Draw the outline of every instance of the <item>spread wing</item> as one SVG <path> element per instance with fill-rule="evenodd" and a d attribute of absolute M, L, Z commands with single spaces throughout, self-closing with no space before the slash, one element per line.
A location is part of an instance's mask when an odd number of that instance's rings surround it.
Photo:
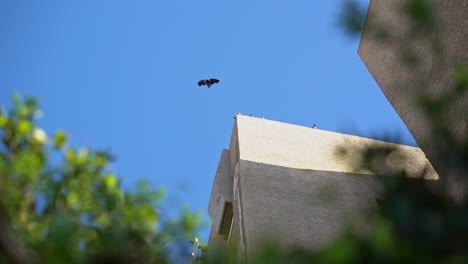
<path fill-rule="evenodd" d="M 205 80 L 200 80 L 198 83 L 199 86 L 206 85 L 207 85 L 207 81 Z"/>
<path fill-rule="evenodd" d="M 211 78 L 213 79 L 209 79 L 208 81 L 210 84 L 214 84 L 219 82 L 219 80 L 217 79 Z"/>

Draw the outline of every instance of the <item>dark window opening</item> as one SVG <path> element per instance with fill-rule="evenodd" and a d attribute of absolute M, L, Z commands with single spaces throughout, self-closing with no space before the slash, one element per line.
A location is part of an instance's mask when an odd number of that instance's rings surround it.
<path fill-rule="evenodd" d="M 382 214 L 385 214 L 387 209 L 387 204 L 385 200 L 381 199 L 376 199 L 376 202 L 379 209 Z"/>
<path fill-rule="evenodd" d="M 225 240 L 229 237 L 229 233 L 231 228 L 233 215 L 233 208 L 232 203 L 228 202 L 226 202 L 225 205 L 221 223 L 220 230 L 219 234 L 222 235 Z"/>

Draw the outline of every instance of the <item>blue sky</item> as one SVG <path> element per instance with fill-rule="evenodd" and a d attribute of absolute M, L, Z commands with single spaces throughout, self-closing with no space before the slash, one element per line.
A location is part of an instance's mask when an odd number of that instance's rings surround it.
<path fill-rule="evenodd" d="M 167 209 L 186 204 L 194 210 L 201 210 L 209 220 L 206 210 L 213 178 L 222 148 L 228 148 L 234 115 L 238 112 L 305 126 L 316 124 L 321 129 L 364 136 L 399 135 L 403 143 L 415 146 L 414 140 L 357 55 L 358 40 L 349 40 L 337 25 L 341 1 L 312 1 L 308 0 L 286 1 L 271 0 L 247 1 L 176 1 L 139 0 L 23 1 L 0 1 L 0 104 L 8 105 L 12 92 L 39 97 L 45 114 L 39 124 L 50 134 L 59 128 L 70 132 L 72 145 L 113 150 L 118 159 L 112 166 L 122 178 L 124 187 L 129 188 L 139 179 L 146 179 L 155 187 L 164 187 L 168 190 Z M 203 78 L 218 78 L 221 82 L 210 88 L 196 86 Z"/>

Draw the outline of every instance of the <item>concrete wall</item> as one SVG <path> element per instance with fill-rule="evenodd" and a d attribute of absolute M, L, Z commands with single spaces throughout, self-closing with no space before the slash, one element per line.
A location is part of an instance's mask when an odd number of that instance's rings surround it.
<path fill-rule="evenodd" d="M 233 224 L 230 244 L 237 244 L 238 250 L 248 254 L 266 240 L 273 239 L 279 241 L 281 245 L 311 248 L 321 247 L 342 233 L 348 224 L 352 224 L 358 231 L 365 232 L 368 228 L 368 214 L 377 210 L 376 198 L 382 198 L 382 188 L 375 176 L 375 171 L 356 169 L 362 160 L 361 151 L 369 147 L 390 147 L 395 149 L 393 156 L 386 161 L 386 167 L 377 173 L 384 174 L 405 169 L 411 177 L 420 177 L 426 168 L 425 179 L 437 179 L 438 177 L 421 150 L 417 148 L 390 143 L 349 135 L 278 122 L 259 118 L 237 115 L 231 138 L 229 155 L 225 149 L 222 155 L 213 185 L 209 208 L 209 212 L 213 222 L 210 240 L 210 247 L 224 243 L 217 234 L 223 208 L 218 200 L 222 192 L 232 199 L 234 211 Z M 340 156 L 336 152 L 343 146 L 348 155 Z"/>
<path fill-rule="evenodd" d="M 241 186 L 243 193 L 242 199 L 245 237 L 247 254 L 265 242 L 273 240 L 284 246 L 293 246 L 312 249 L 321 247 L 332 241 L 344 231 L 348 224 L 363 231 L 369 227 L 370 219 L 369 215 L 377 210 L 376 198 L 382 198 L 380 185 L 376 178 L 370 175 L 311 170 L 297 169 L 241 160 L 240 164 Z"/>
<path fill-rule="evenodd" d="M 212 229 L 209 243 L 217 243 L 223 239 L 218 235 L 223 213 L 225 202 L 232 202 L 232 197 L 233 183 L 231 174 L 230 169 L 230 159 L 229 150 L 224 149 L 222 152 L 213 184 L 208 208 L 208 212 L 210 216 L 212 223 Z"/>
<path fill-rule="evenodd" d="M 358 51 L 359 55 L 385 95 L 402 119 L 439 174 L 457 178 L 464 178 L 468 171 L 455 171 L 453 161 L 449 168 L 445 161 L 453 150 L 467 140 L 468 130 L 468 92 L 457 95 L 456 100 L 451 102 L 447 111 L 436 123 L 444 122 L 444 129 L 448 129 L 450 137 L 446 135 L 435 137 L 431 120 L 419 102 L 421 95 L 434 99 L 454 91 L 455 79 L 454 70 L 455 66 L 461 64 L 468 65 L 468 0 L 432 0 L 428 1 L 433 8 L 436 27 L 432 31 L 414 30 L 413 23 L 405 13 L 403 6 L 407 1 L 403 0 L 371 0 L 364 30 Z M 458 179 L 451 184 L 454 194 L 458 195 L 468 188 L 468 183 L 463 184 Z M 453 147 L 441 154 L 440 146 L 448 143 L 450 139 L 454 139 Z M 415 61 L 410 60 L 414 56 Z"/>

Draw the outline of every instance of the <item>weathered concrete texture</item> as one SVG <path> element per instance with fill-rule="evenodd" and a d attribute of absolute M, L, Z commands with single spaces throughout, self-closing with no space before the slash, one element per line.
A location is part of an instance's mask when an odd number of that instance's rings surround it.
<path fill-rule="evenodd" d="M 432 100 L 453 92 L 456 81 L 454 70 L 457 65 L 468 65 L 468 0 L 428 0 L 432 7 L 435 27 L 429 30 L 415 29 L 414 19 L 410 19 L 404 7 L 408 0 L 371 0 L 364 30 L 358 51 L 359 55 L 385 95 L 402 119 L 439 174 L 459 178 L 464 178 L 466 171 L 461 172 L 454 169 L 453 158 L 448 166 L 446 160 L 451 148 L 442 153 L 440 146 L 454 139 L 454 148 L 462 144 L 457 142 L 466 142 L 468 133 L 468 95 L 466 91 L 457 95 L 455 100 L 450 101 L 449 108 L 435 123 L 444 123 L 443 127 L 448 129 L 449 133 L 440 137 L 434 137 L 433 121 L 422 106 L 420 99 L 422 95 Z M 465 188 L 461 182 L 455 181 L 453 188 Z"/>
<path fill-rule="evenodd" d="M 241 160 L 240 166 L 243 212 L 246 251 L 250 252 L 263 242 L 270 240 L 276 241 L 283 246 L 291 246 L 307 248 L 318 248 L 325 245 L 340 235 L 349 224 L 364 230 L 370 225 L 370 213 L 377 210 L 376 198 L 382 198 L 382 190 L 376 178 L 370 175 L 363 175 L 326 171 L 296 169 L 268 164 Z"/>
<path fill-rule="evenodd" d="M 430 165 L 422 152 L 417 148 L 332 132 L 252 117 L 237 115 L 231 138 L 229 155 L 224 151 L 217 171 L 211 196 L 209 210 L 213 223 L 210 245 L 215 246 L 224 243 L 217 234 L 223 207 L 216 202 L 221 193 L 226 193 L 226 197 L 231 196 L 234 210 L 231 231 L 228 243 L 247 255 L 265 240 L 274 239 L 284 246 L 297 246 L 307 248 L 317 248 L 325 245 L 343 232 L 347 224 L 351 224 L 358 232 L 365 232 L 369 227 L 367 214 L 377 209 L 376 198 L 382 198 L 382 187 L 374 174 L 388 174 L 406 169 L 408 176 L 420 177 L 424 168 L 428 172 L 423 176 L 428 179 L 438 179 L 437 175 Z M 367 148 L 376 146 L 396 149 L 393 155 L 382 165 L 383 169 L 377 172 L 366 170 L 354 170 L 362 162 L 361 151 Z M 343 146 L 348 155 L 341 156 L 336 153 Z M 232 188 L 230 192 L 225 188 Z"/>
<path fill-rule="evenodd" d="M 231 136 L 229 151 L 230 151 L 230 160 L 231 176 L 234 177 L 235 170 L 236 166 L 237 163 L 240 158 L 239 153 L 239 149 L 238 130 L 238 122 L 235 122 L 233 128 Z M 236 120 L 241 117 L 241 115 L 237 115 Z"/>
<path fill-rule="evenodd" d="M 219 245 L 223 244 L 223 237 L 220 235 L 219 234 L 217 230 L 217 226 L 214 224 L 212 224 L 212 225 L 208 242 L 209 245 Z"/>
<path fill-rule="evenodd" d="M 213 230 L 216 235 L 219 231 L 222 216 L 224 208 L 225 202 L 232 202 L 232 183 L 233 185 L 232 177 L 230 171 L 230 167 L 229 150 L 224 149 L 222 152 L 218 167 L 213 184 L 209 203 L 208 212 L 210 216 L 213 226 Z"/>
<path fill-rule="evenodd" d="M 437 179 L 438 177 L 423 153 L 419 148 L 398 144 L 391 143 L 350 135 L 317 129 L 257 118 L 238 115 L 237 123 L 240 159 L 245 160 L 299 169 L 308 169 L 326 171 L 371 174 L 376 174 L 376 172 L 363 169 L 358 169 L 363 162 L 362 157 L 364 150 L 373 147 L 391 148 L 396 149 L 378 169 L 381 175 L 404 170 L 409 176 L 420 177 L 423 170 L 427 168 L 427 172 L 424 177 L 428 179 Z M 342 149 L 346 152 L 344 156 L 340 154 Z"/>

